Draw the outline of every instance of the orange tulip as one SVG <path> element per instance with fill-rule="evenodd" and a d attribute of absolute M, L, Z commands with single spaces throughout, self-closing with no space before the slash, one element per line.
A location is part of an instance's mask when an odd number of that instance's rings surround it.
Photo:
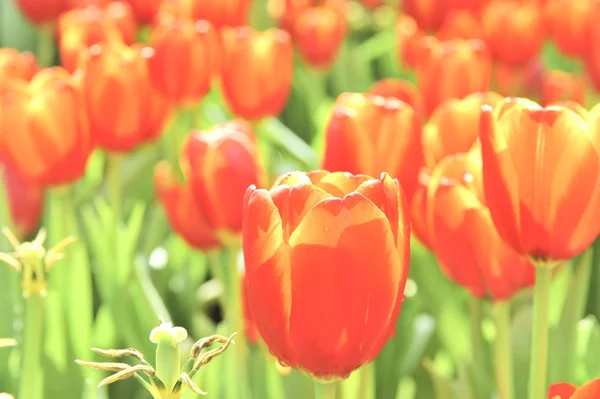
<path fill-rule="evenodd" d="M 61 15 L 58 21 L 58 35 L 61 63 L 66 69 L 72 72 L 77 68 L 81 58 L 92 45 L 104 43 L 110 40 L 121 40 L 128 44 L 134 43 L 137 35 L 137 29 L 131 9 L 128 4 L 121 2 L 113 2 L 104 8 L 93 6 L 72 10 Z"/>
<path fill-rule="evenodd" d="M 474 93 L 461 100 L 452 99 L 440 105 L 433 113 L 429 121 L 423 129 L 423 142 L 425 166 L 431 170 L 444 158 L 449 155 L 468 152 L 475 143 L 478 138 L 480 130 L 480 110 L 483 105 L 489 105 L 493 107 L 502 102 L 504 98 L 498 94 L 493 92 Z"/>
<path fill-rule="evenodd" d="M 415 19 L 419 28 L 430 31 L 433 30 L 437 30 L 441 25 L 445 17 L 447 10 L 446 6 L 435 0 L 404 0 L 402 3 L 403 12 Z"/>
<path fill-rule="evenodd" d="M 22 53 L 17 50 L 10 48 L 0 48 L 0 81 L 4 79 L 19 79 L 29 81 L 34 76 L 38 69 L 38 68 L 35 56 L 29 52 L 24 52 Z"/>
<path fill-rule="evenodd" d="M 316 171 L 305 173 L 290 173 L 282 176 L 271 190 L 248 188 L 244 202 L 243 244 L 250 307 L 260 334 L 270 350 L 281 362 L 322 379 L 347 378 L 355 369 L 372 361 L 394 333 L 396 321 L 402 301 L 409 265 L 410 232 L 407 205 L 398 182 L 384 173 L 379 179 L 339 172 Z"/>
<path fill-rule="evenodd" d="M 343 43 L 346 36 L 346 21 L 345 16 L 342 11 L 330 5 L 325 5 L 306 8 L 300 13 L 294 24 L 294 37 L 300 53 L 306 62 L 312 66 L 318 68 L 328 68 L 334 61 Z"/>
<path fill-rule="evenodd" d="M 157 25 L 152 30 L 150 44 L 154 49 L 154 54 L 149 60 L 149 70 L 151 81 L 158 92 L 171 101 L 178 104 L 194 104 L 202 98 L 210 91 L 212 54 L 211 52 L 213 29 L 209 22 L 203 20 L 195 21 L 188 19 L 179 18 L 171 14 L 160 14 Z"/>
<path fill-rule="evenodd" d="M 427 216 L 428 204 L 427 191 L 430 179 L 430 172 L 427 168 L 423 167 L 419 172 L 417 188 L 410 202 L 411 224 L 411 228 L 413 233 L 425 248 L 432 251 L 433 249 L 429 236 L 429 230 L 427 222 Z"/>
<path fill-rule="evenodd" d="M 182 9 L 186 15 L 195 20 L 207 20 L 213 24 L 216 28 L 246 26 L 252 0 L 221 0 L 217 1 L 195 0 L 180 0 Z"/>
<path fill-rule="evenodd" d="M 432 174 L 428 190 L 428 234 L 442 270 L 452 280 L 469 291 L 474 296 L 480 298 L 488 298 L 495 301 L 507 300 L 520 290 L 532 286 L 535 279 L 534 267 L 524 256 L 516 252 L 503 242 L 496 230 L 483 196 L 483 184 L 481 172 L 481 156 L 479 151 L 475 150 L 469 153 L 450 156 L 441 161 Z"/>
<path fill-rule="evenodd" d="M 600 24 L 596 24 L 591 30 L 590 49 L 584 57 L 586 71 L 591 80 L 593 86 L 596 91 L 600 91 Z"/>
<path fill-rule="evenodd" d="M 479 17 L 475 15 L 471 12 L 466 10 L 453 10 L 447 13 L 441 26 L 436 35 L 439 40 L 445 41 L 455 39 L 483 39 L 483 31 Z"/>
<path fill-rule="evenodd" d="M 422 42 L 421 41 L 425 36 L 424 32 L 420 30 L 414 18 L 407 15 L 401 15 L 398 19 L 396 25 L 396 37 L 398 45 L 398 62 L 401 66 L 413 68 L 417 65 L 421 49 Z"/>
<path fill-rule="evenodd" d="M 504 0 L 497 0 L 489 3 L 483 11 L 482 20 L 485 38 L 489 45 L 495 60 L 511 65 L 521 65 L 525 64 L 540 52 L 545 38 L 545 28 L 539 5 L 535 3 L 521 3 Z"/>
<path fill-rule="evenodd" d="M 220 242 L 217 238 L 214 230 L 207 220 L 207 216 L 203 213 L 193 196 L 189 185 L 180 183 L 176 179 L 169 163 L 164 160 L 155 166 L 154 179 L 155 190 L 157 198 L 164 210 L 171 227 L 184 241 L 193 248 L 201 250 L 209 250 L 220 246 Z"/>
<path fill-rule="evenodd" d="M 226 101 L 232 112 L 241 118 L 256 120 L 264 117 L 277 115 L 284 107 L 290 92 L 293 72 L 293 52 L 291 40 L 289 34 L 283 30 L 273 29 L 263 32 L 254 31 L 248 27 L 224 29 L 222 37 L 221 82 L 222 91 Z"/>
<path fill-rule="evenodd" d="M 550 36 L 558 48 L 567 55 L 576 57 L 583 56 L 588 51 L 591 44 L 590 36 L 592 27 L 596 24 L 600 15 L 600 8 L 598 4 L 595 0 L 579 0 L 574 2 L 567 0 L 548 0 L 545 5 L 544 15 L 548 32 Z"/>
<path fill-rule="evenodd" d="M 5 146 L 6 151 L 24 176 L 33 182 L 46 185 L 61 185 L 71 183 L 83 176 L 87 162 L 93 148 L 93 141 L 89 131 L 88 121 L 80 89 L 77 84 L 67 71 L 59 67 L 40 70 L 28 85 L 24 82 L 4 87 L 5 92 L 0 95 L 0 140 Z"/>
<path fill-rule="evenodd" d="M 258 343 L 260 336 L 253 317 L 250 307 L 248 292 L 248 280 L 245 271 L 242 271 L 240 280 L 242 297 L 242 301 L 244 321 L 245 333 L 247 338 L 250 343 L 254 345 Z"/>
<path fill-rule="evenodd" d="M 579 387 L 566 383 L 560 383 L 552 384 L 549 389 L 548 399 L 595 399 L 600 397 L 600 379 L 596 379 L 588 382 Z"/>
<path fill-rule="evenodd" d="M 266 173 L 260 160 L 255 136 L 249 125 L 241 120 L 214 126 L 211 130 L 193 132 L 188 138 L 184 146 L 182 161 L 182 168 L 196 201 L 211 225 L 220 233 L 224 233 L 226 238 L 228 234 L 235 234 L 240 232 L 242 227 L 242 205 L 245 191 L 249 185 L 265 186 L 266 182 Z"/>
<path fill-rule="evenodd" d="M 395 98 L 411 106 L 416 110 L 421 110 L 421 103 L 419 95 L 414 86 L 411 82 L 405 80 L 392 78 L 386 78 L 388 79 L 383 79 L 377 82 L 371 87 L 370 92 L 371 93 L 378 96 L 390 98 Z"/>
<path fill-rule="evenodd" d="M 162 4 L 166 0 L 125 0 L 131 7 L 136 20 L 141 24 L 147 24 L 152 23 Z"/>
<path fill-rule="evenodd" d="M 586 89 L 586 81 L 579 75 L 573 74 L 561 71 L 551 70 L 544 73 L 542 77 L 541 102 L 544 106 L 554 102 L 570 100 L 573 101 L 585 106 Z"/>
<path fill-rule="evenodd" d="M 68 4 L 68 0 L 17 0 L 16 2 L 22 12 L 28 19 L 37 24 L 55 21 L 61 13 L 67 10 Z"/>
<path fill-rule="evenodd" d="M 472 93 L 487 91 L 490 85 L 491 75 L 491 59 L 490 54 L 484 42 L 479 40 L 456 40 L 433 43 L 428 55 L 424 57 L 417 70 L 417 83 L 424 102 L 424 113 L 429 116 L 438 105 L 452 98 L 462 98 Z"/>
<path fill-rule="evenodd" d="M 543 108 L 530 100 L 518 99 L 508 99 L 493 112 L 488 107 L 482 112 L 481 135 L 485 195 L 492 217 L 500 235 L 513 249 L 539 262 L 568 260 L 580 253 L 590 245 L 598 234 L 600 184 L 600 131 L 585 110 L 576 113 L 570 107 L 554 106 Z"/>
<path fill-rule="evenodd" d="M 85 102 L 89 117 L 92 133 L 101 148 L 113 152 L 127 152 L 144 143 L 155 140 L 161 133 L 170 111 L 166 101 L 151 87 L 147 65 L 147 59 L 152 56 L 152 49 L 136 45 L 129 47 L 117 41 L 100 45 L 95 45 L 91 48 L 87 59 L 83 64 L 82 80 Z"/>
<path fill-rule="evenodd" d="M 336 100 L 326 130 L 326 138 L 323 168 L 330 171 L 344 171 L 356 174 L 380 175 L 384 171 L 399 180 L 407 199 L 411 199 L 416 188 L 419 169 L 423 162 L 421 142 L 421 124 L 420 117 L 411 106 L 394 98 L 386 98 L 368 94 L 344 93 Z"/>
<path fill-rule="evenodd" d="M 28 237 L 36 230 L 39 225 L 43 208 L 44 193 L 42 187 L 36 184 L 33 184 L 26 178 L 9 158 L 5 157 L 0 159 L 0 170 L 2 175 L 5 193 L 7 196 L 10 214 L 14 231 L 18 237 Z"/>

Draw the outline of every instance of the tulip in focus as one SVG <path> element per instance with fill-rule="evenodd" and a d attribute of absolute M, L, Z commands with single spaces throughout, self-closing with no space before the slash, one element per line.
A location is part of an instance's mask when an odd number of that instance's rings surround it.
<path fill-rule="evenodd" d="M 493 111 L 488 107 L 482 112 L 481 135 L 485 197 L 493 219 L 500 235 L 513 249 L 535 260 L 538 264 L 568 260 L 579 254 L 589 246 L 597 236 L 600 217 L 600 180 L 600 142 L 597 116 L 599 109 L 589 114 L 582 108 L 578 113 L 570 107 L 558 106 L 542 107 L 532 101 L 523 99 L 508 99 Z"/>
<path fill-rule="evenodd" d="M 113 2 L 103 8 L 92 5 L 82 8 L 74 9 L 61 15 L 58 22 L 58 35 L 61 63 L 68 70 L 72 72 L 79 66 L 81 55 L 87 53 L 89 48 L 95 44 L 101 44 L 113 40 L 119 40 L 129 44 L 135 41 L 137 33 L 137 29 L 131 9 L 128 4 L 121 2 Z"/>
<path fill-rule="evenodd" d="M 179 182 L 168 161 L 163 161 L 156 165 L 154 175 L 154 182 L 156 195 L 159 202 L 162 206 L 172 229 L 176 233 L 189 245 L 193 248 L 200 250 L 209 250 L 220 247 L 220 243 L 216 236 L 213 228 L 209 223 L 206 216 L 202 211 L 194 197 L 189 185 Z"/>
<path fill-rule="evenodd" d="M 194 20 L 207 20 L 218 29 L 225 27 L 237 27 L 247 25 L 248 18 L 252 0 L 220 0 L 216 1 L 198 0 L 180 0 L 180 6 L 185 15 Z"/>
<path fill-rule="evenodd" d="M 73 77 L 61 67 L 54 67 L 40 70 L 29 83 L 17 82 L 4 88 L 4 92 L 0 94 L 0 139 L 9 157 L 14 160 L 16 166 L 26 178 L 38 184 L 49 185 L 62 185 L 72 183 L 84 175 L 87 161 L 95 144 L 89 130 L 88 121 L 80 87 Z"/>
<path fill-rule="evenodd" d="M 294 24 L 295 42 L 302 56 L 307 63 L 316 68 L 328 68 L 334 62 L 346 36 L 346 23 L 345 16 L 342 12 L 334 6 L 325 4 L 321 6 L 310 7 L 302 11 L 299 15 Z"/>
<path fill-rule="evenodd" d="M 9 158 L 3 157 L 0 161 L 0 169 L 3 179 L 4 190 L 7 195 L 8 203 L 14 233 L 19 237 L 28 237 L 36 230 L 39 225 L 43 208 L 44 201 L 43 190 L 41 186 L 31 183 L 20 171 Z"/>
<path fill-rule="evenodd" d="M 421 61 L 417 68 L 417 83 L 424 102 L 424 113 L 429 116 L 438 105 L 452 98 L 462 98 L 474 92 L 483 92 L 489 89 L 491 78 L 491 56 L 484 42 L 480 40 L 456 40 L 433 43 L 428 55 Z"/>
<path fill-rule="evenodd" d="M 326 128 L 326 139 L 323 169 L 334 172 L 343 171 L 357 174 L 380 175 L 383 171 L 398 179 L 408 201 L 416 190 L 418 171 L 423 162 L 421 139 L 421 119 L 417 112 L 409 105 L 397 99 L 380 97 L 370 94 L 344 93 L 336 101 Z"/>
<path fill-rule="evenodd" d="M 240 28 L 225 28 L 222 33 L 222 52 L 220 81 L 223 94 L 229 107 L 234 114 L 240 117 L 251 120 L 257 120 L 265 117 L 278 115 L 286 104 L 291 88 L 293 69 L 293 52 L 291 40 L 289 34 L 283 30 L 273 29 L 262 32 L 255 31 L 248 27 Z"/>
<path fill-rule="evenodd" d="M 522 255 L 516 252 L 503 242 L 496 230 L 483 196 L 483 187 L 480 153 L 476 147 L 472 152 L 449 156 L 441 161 L 433 171 L 428 189 L 428 219 L 429 233 L 435 253 L 444 272 L 450 279 L 466 289 L 475 297 L 497 301 L 509 300 L 519 290 L 533 286 L 535 273 L 533 265 Z"/>
<path fill-rule="evenodd" d="M 201 212 L 207 219 L 222 241 L 227 241 L 228 237 L 240 233 L 242 228 L 242 207 L 244 195 L 247 187 L 251 185 L 265 186 L 267 177 L 258 150 L 255 136 L 249 125 L 242 121 L 234 121 L 218 125 L 207 131 L 197 131 L 190 134 L 185 144 L 182 157 L 181 166 L 195 201 Z"/>
<path fill-rule="evenodd" d="M 598 23 L 598 17 L 600 17 L 600 4 L 594 0 L 580 0 L 576 1 L 564 0 L 548 0 L 545 5 L 544 15 L 548 32 L 553 41 L 556 45 L 564 54 L 575 57 L 585 56 L 586 52 L 588 52 L 592 42 L 590 37 L 592 28 Z"/>
<path fill-rule="evenodd" d="M 555 383 L 550 386 L 548 395 L 548 399 L 595 399 L 600 397 L 600 379 L 596 379 L 588 382 L 579 387 L 566 383 Z"/>
<path fill-rule="evenodd" d="M 177 104 L 194 104 L 203 98 L 209 91 L 211 79 L 212 37 L 215 33 L 210 23 L 204 20 L 196 21 L 171 14 L 164 13 L 159 15 L 157 24 L 153 27 L 150 39 L 150 44 L 154 50 L 152 57 L 148 61 L 149 72 L 151 81 L 156 90 L 166 98 Z"/>
<path fill-rule="evenodd" d="M 28 82 L 34 76 L 38 69 L 37 63 L 34 54 L 27 52 L 20 52 L 12 48 L 0 48 L 0 81 L 4 79 L 20 79 Z"/>
<path fill-rule="evenodd" d="M 400 79 L 391 78 L 387 78 L 379 81 L 372 85 L 370 92 L 375 95 L 388 98 L 395 98 L 411 106 L 416 110 L 421 110 L 420 97 L 412 82 Z"/>
<path fill-rule="evenodd" d="M 128 152 L 142 144 L 156 140 L 162 132 L 171 109 L 167 103 L 154 89 L 150 83 L 147 61 L 152 55 L 152 49 L 138 45 L 128 46 L 119 42 L 111 42 L 93 46 L 90 50 L 87 59 L 83 62 L 82 81 L 85 105 L 90 119 L 90 127 L 94 138 L 102 149 L 112 152 Z"/>
<path fill-rule="evenodd" d="M 243 244 L 248 286 L 248 298 L 258 331 L 270 350 L 282 363 L 301 370 L 319 379 L 346 378 L 356 369 L 374 360 L 389 339 L 394 335 L 396 320 L 404 297 L 403 293 L 408 273 L 410 237 L 409 219 L 406 202 L 398 182 L 386 174 L 382 174 L 380 179 L 340 172 L 315 171 L 306 173 L 290 173 L 281 177 L 271 190 L 248 188 L 244 202 Z"/>
<path fill-rule="evenodd" d="M 579 75 L 556 70 L 551 70 L 544 73 L 542 78 L 541 99 L 541 104 L 545 106 L 551 103 L 562 101 L 574 101 L 584 106 L 586 98 L 586 81 Z"/>
<path fill-rule="evenodd" d="M 522 3 L 505 0 L 494 0 L 489 3 L 483 11 L 482 20 L 485 38 L 490 47 L 494 60 L 514 66 L 520 66 L 525 64 L 537 55 L 541 50 L 545 37 L 545 28 L 541 10 L 539 5 L 533 2 Z"/>

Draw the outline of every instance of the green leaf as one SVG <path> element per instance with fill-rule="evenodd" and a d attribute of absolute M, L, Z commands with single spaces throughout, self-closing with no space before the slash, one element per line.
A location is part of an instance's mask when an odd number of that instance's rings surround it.
<path fill-rule="evenodd" d="M 433 383 L 437 399 L 451 399 L 456 398 L 456 393 L 452 383 L 448 376 L 446 376 L 442 373 L 440 371 L 430 359 L 426 359 L 422 362 L 425 368 L 428 372 Z"/>

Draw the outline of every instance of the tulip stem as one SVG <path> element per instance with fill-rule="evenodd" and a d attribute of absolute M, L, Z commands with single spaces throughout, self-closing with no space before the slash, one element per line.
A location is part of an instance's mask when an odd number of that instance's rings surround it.
<path fill-rule="evenodd" d="M 122 193 L 119 179 L 120 171 L 121 159 L 119 155 L 109 155 L 107 160 L 108 164 L 107 169 L 107 179 L 109 191 L 109 198 L 111 209 L 112 207 L 115 223 L 115 239 L 118 240 L 118 231 L 122 218 Z"/>
<path fill-rule="evenodd" d="M 534 308 L 533 325 L 531 347 L 529 382 L 529 399 L 545 399 L 547 387 L 547 368 L 548 346 L 549 303 L 550 297 L 550 290 L 552 275 L 552 268 L 536 265 L 536 275 L 534 291 Z"/>
<path fill-rule="evenodd" d="M 20 379 L 19 386 L 19 398 L 38 399 L 42 399 L 43 371 L 41 363 L 41 354 L 43 350 L 43 334 L 45 330 L 44 321 L 44 298 L 40 295 L 32 295 L 25 298 L 25 317 Z"/>
<path fill-rule="evenodd" d="M 510 301 L 498 301 L 493 304 L 493 312 L 497 333 L 494 345 L 496 367 L 495 367 L 497 387 L 500 399 L 514 399 L 513 367 L 512 350 L 511 346 L 510 329 L 511 325 L 510 308 Z"/>
<path fill-rule="evenodd" d="M 314 382 L 315 399 L 336 399 L 336 391 L 337 383 L 333 382 L 324 383 L 317 381 Z"/>
<path fill-rule="evenodd" d="M 38 27 L 38 32 L 36 44 L 37 47 L 36 52 L 37 63 L 43 67 L 51 67 L 54 63 L 55 48 L 55 44 L 54 31 L 53 24 L 49 23 Z"/>

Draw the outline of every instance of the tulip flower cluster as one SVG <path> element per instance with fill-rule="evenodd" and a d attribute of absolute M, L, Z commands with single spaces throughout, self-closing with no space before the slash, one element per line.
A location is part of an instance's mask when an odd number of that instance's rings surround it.
<path fill-rule="evenodd" d="M 287 398 L 520 399 L 597 399 L 600 395 L 597 353 L 600 343 L 600 131 L 600 3 L 593 0 L 403 0 L 397 6 L 383 0 L 17 0 L 16 9 L 32 26 L 18 25 L 11 38 L 31 30 L 38 49 L 16 44 L 0 48 L 0 221 L 7 242 L 0 243 L 0 311 L 0 336 L 15 337 L 16 348 L 0 351 L 0 391 L 23 399 L 139 396 L 140 386 L 156 399 L 179 399 L 186 391 L 227 399 Z M 84 361 L 90 350 L 115 362 Z M 134 378 L 141 386 L 113 382 Z M 143 356 L 155 352 L 154 362 Z"/>

